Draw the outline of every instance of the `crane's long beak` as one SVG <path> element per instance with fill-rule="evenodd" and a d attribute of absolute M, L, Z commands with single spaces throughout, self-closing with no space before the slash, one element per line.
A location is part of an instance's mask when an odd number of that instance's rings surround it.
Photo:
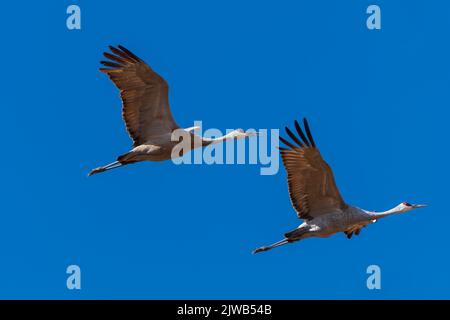
<path fill-rule="evenodd" d="M 415 204 L 414 203 L 413 208 L 420 208 L 427 207 L 427 205 L 423 204 Z"/>

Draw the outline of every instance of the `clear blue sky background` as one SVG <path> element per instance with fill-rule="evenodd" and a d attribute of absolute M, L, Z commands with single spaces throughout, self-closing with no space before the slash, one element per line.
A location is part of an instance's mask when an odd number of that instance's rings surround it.
<path fill-rule="evenodd" d="M 2 118 L 0 230 L 0 298 L 363 298 L 450 298 L 449 218 L 448 193 L 450 78 L 450 4 L 440 1 L 109 1 L 2 3 L 0 25 L 2 36 Z M 120 115 L 120 101 L 115 86 L 96 69 L 108 44 L 122 44 L 133 50 L 169 81 L 172 110 L 180 126 L 191 126 L 193 120 L 202 120 L 206 128 L 279 128 L 307 115 L 323 155 L 333 167 L 338 184 L 347 202 L 371 210 L 385 210 L 403 201 L 430 204 L 429 208 L 390 218 L 364 229 L 360 236 L 348 241 L 343 234 L 327 239 L 312 239 L 255 256 L 250 253 L 253 248 L 279 240 L 284 232 L 300 224 L 289 202 L 284 168 L 275 176 L 259 176 L 259 165 L 176 166 L 171 163 L 142 163 L 89 178 L 85 174 L 93 167 L 110 162 L 131 146 Z M 366 7 L 374 2 L 382 8 L 382 31 L 369 31 L 366 27 Z M 74 2 L 82 8 L 82 31 L 66 30 L 66 7 Z M 82 291 L 66 290 L 66 266 L 77 263 L 82 269 Z M 382 290 L 370 292 L 366 287 L 366 268 L 373 263 L 382 268 Z"/>

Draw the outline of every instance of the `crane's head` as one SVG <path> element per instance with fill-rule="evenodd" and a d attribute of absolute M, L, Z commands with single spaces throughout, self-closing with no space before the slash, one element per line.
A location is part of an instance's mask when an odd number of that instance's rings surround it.
<path fill-rule="evenodd" d="M 420 204 L 411 204 L 407 202 L 403 202 L 397 206 L 398 210 L 398 211 L 402 212 L 406 212 L 410 211 L 414 209 L 426 207 L 428 205 Z"/>

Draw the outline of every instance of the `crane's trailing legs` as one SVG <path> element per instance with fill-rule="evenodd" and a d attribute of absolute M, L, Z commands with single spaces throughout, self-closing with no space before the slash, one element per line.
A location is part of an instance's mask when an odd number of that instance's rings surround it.
<path fill-rule="evenodd" d="M 307 225 L 303 223 L 300 227 L 293 230 L 284 234 L 285 238 L 271 245 L 265 246 L 258 248 L 253 251 L 253 254 L 260 252 L 269 250 L 283 245 L 301 240 L 309 236 L 313 236 L 312 232 L 313 228 L 311 228 Z"/>

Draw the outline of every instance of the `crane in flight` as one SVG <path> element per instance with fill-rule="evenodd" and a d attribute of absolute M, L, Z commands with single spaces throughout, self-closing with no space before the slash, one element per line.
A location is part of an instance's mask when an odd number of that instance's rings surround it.
<path fill-rule="evenodd" d="M 305 133 L 296 120 L 294 124 L 298 137 L 288 127 L 284 129 L 293 142 L 280 137 L 280 141 L 288 147 L 279 147 L 283 163 L 287 172 L 288 188 L 291 202 L 299 218 L 305 221 L 295 229 L 284 234 L 284 239 L 268 246 L 258 248 L 252 252 L 257 253 L 310 237 L 328 237 L 342 231 L 350 239 L 353 234 L 358 235 L 362 228 L 375 222 L 379 219 L 392 215 L 399 214 L 427 206 L 403 202 L 391 209 L 383 212 L 376 212 L 368 211 L 346 204 L 341 195 L 335 182 L 333 173 L 330 167 L 323 159 L 313 139 L 306 117 L 303 122 Z"/>
<path fill-rule="evenodd" d="M 185 130 L 187 135 L 192 141 L 186 145 L 190 146 L 189 150 L 202 147 L 232 139 L 241 139 L 258 134 L 254 132 L 246 132 L 240 128 L 223 136 L 215 138 L 205 138 L 192 133 L 197 127 L 182 129 L 176 123 L 170 111 L 167 82 L 142 60 L 126 48 L 120 45 L 117 47 L 109 46 L 110 51 L 102 54 L 109 60 L 100 62 L 106 68 L 100 68 L 101 73 L 106 73 L 119 90 L 122 102 L 122 116 L 129 134 L 133 142 L 133 148 L 128 152 L 119 156 L 115 162 L 93 169 L 88 175 L 92 175 L 129 164 L 144 161 L 160 161 L 172 159 L 172 150 L 180 141 L 172 141 L 172 133 L 176 130 Z M 183 152 L 177 155 L 182 156 Z"/>

